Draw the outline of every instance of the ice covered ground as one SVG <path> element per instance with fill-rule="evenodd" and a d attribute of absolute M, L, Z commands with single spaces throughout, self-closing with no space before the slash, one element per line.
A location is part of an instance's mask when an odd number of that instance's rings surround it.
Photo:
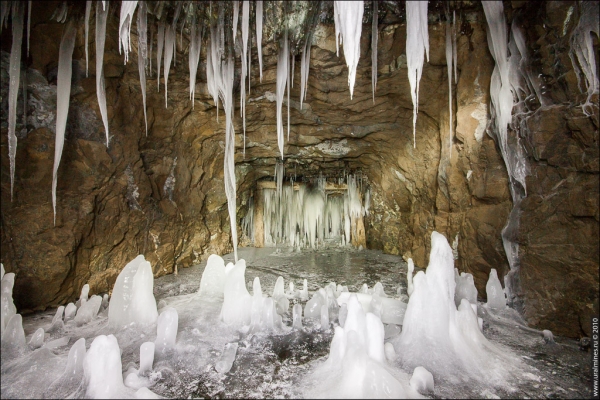
<path fill-rule="evenodd" d="M 342 339 L 338 318 L 332 316 L 328 330 L 321 329 L 321 319 L 303 320 L 303 330 L 292 330 L 292 308 L 296 304 L 306 305 L 306 300 L 290 298 L 288 312 L 282 316 L 282 327 L 269 332 L 250 333 L 227 326 L 220 318 L 222 299 L 197 295 L 206 263 L 154 280 L 154 293 L 159 315 L 170 307 L 177 311 L 178 331 L 174 350 L 155 356 L 151 371 L 138 377 L 130 375 L 126 383 L 137 388 L 147 384 L 153 393 L 166 397 L 196 398 L 235 397 L 358 397 L 369 396 L 370 390 L 351 392 L 352 378 L 363 373 L 355 361 L 363 359 L 379 375 L 389 374 L 393 393 L 417 397 L 409 382 L 413 378 L 426 388 L 427 376 L 421 373 L 413 374 L 413 366 L 408 367 L 401 360 L 398 332 L 385 325 L 384 342 L 396 343 L 396 360 L 392 361 L 388 346 L 360 347 L 349 326 L 365 317 L 347 302 L 345 338 L 352 344 L 345 355 L 330 355 L 334 333 Z M 468 369 L 433 371 L 434 390 L 426 395 L 434 398 L 497 397 L 542 398 L 549 397 L 586 398 L 590 396 L 589 354 L 578 350 L 577 341 L 556 337 L 556 345 L 547 345 L 540 334 L 518 328 L 519 318 L 508 310 L 492 312 L 479 303 L 478 313 L 483 319 L 483 334 L 504 357 L 499 364 L 503 381 L 486 380 L 486 369 L 470 376 Z M 121 373 L 140 368 L 140 346 L 157 338 L 157 323 L 140 326 L 134 324 L 118 330 L 108 325 L 108 308 L 101 307 L 101 313 L 90 322 L 79 326 L 74 320 L 50 329 L 56 310 L 25 316 L 23 322 L 27 344 L 41 326 L 46 331 L 42 347 L 12 360 L 2 355 L 1 398 L 85 397 L 86 389 L 81 373 L 73 379 L 64 379 L 69 352 L 79 338 L 84 338 L 88 354 L 93 340 L 98 336 L 114 334 L 121 351 Z M 407 266 L 400 258 L 375 251 L 337 248 L 317 251 L 290 252 L 286 250 L 239 248 L 238 258 L 246 260 L 245 281 L 248 292 L 252 295 L 254 278 L 259 276 L 263 294 L 272 295 L 278 276 L 283 277 L 287 293 L 290 281 L 298 291 L 307 278 L 309 298 L 331 282 L 347 287 L 350 292 L 361 292 L 365 283 L 371 288 L 380 281 L 386 295 L 407 302 L 406 287 Z M 363 335 L 379 334 L 376 319 L 367 315 Z M 231 353 L 237 343 L 234 360 L 228 373 L 216 372 L 228 366 L 222 355 L 226 349 Z M 416 294 L 424 279 L 416 277 L 421 269 L 415 268 Z M 122 395 L 134 397 L 137 391 L 127 387 Z M 231 254 L 224 257 L 225 264 L 234 260 Z M 102 342 L 108 350 L 110 339 Z M 328 356 L 337 362 L 327 362 Z M 382 397 L 382 392 L 370 396 Z M 150 394 L 142 391 L 138 396 Z"/>

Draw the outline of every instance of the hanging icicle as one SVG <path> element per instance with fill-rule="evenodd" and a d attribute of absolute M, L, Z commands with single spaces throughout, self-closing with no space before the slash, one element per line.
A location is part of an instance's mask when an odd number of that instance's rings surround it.
<path fill-rule="evenodd" d="M 139 5 L 137 25 L 138 33 L 138 67 L 140 79 L 140 83 L 143 100 L 143 106 L 145 125 L 145 131 L 147 137 L 148 131 L 146 101 L 146 79 L 145 70 L 148 57 L 147 50 L 147 7 L 145 2 L 141 1 Z"/>
<path fill-rule="evenodd" d="M 452 101 L 452 81 L 453 59 L 453 48 L 452 29 L 449 21 L 447 21 L 446 26 L 446 51 L 445 51 L 447 66 L 448 83 L 449 97 L 449 103 L 448 101 L 449 109 L 449 145 L 450 155 L 452 150 L 453 132 L 453 124 Z"/>
<path fill-rule="evenodd" d="M 373 103 L 375 103 L 375 94 L 377 82 L 377 57 L 378 35 L 378 0 L 373 0 L 373 9 L 372 32 L 372 40 L 371 44 L 372 58 L 372 89 Z"/>
<path fill-rule="evenodd" d="M 192 107 L 194 110 L 195 98 L 195 94 L 196 78 L 200 56 L 202 36 L 201 37 L 202 32 L 201 28 L 198 30 L 195 17 L 193 18 L 191 27 L 190 32 L 190 41 L 191 39 L 189 58 L 190 86 L 190 99 L 192 102 Z"/>
<path fill-rule="evenodd" d="M 9 70 L 9 94 L 8 103 L 9 109 L 8 124 L 9 122 L 8 131 L 9 152 L 10 164 L 11 186 L 11 202 L 13 198 L 15 163 L 17 144 L 16 130 L 17 112 L 17 104 L 19 88 L 21 66 L 20 68 L 23 31 L 24 15 L 24 9 L 22 3 L 18 2 L 14 2 L 12 6 L 12 41 Z"/>
<path fill-rule="evenodd" d="M 240 97 L 241 95 L 240 104 L 240 111 L 243 122 L 243 154 L 245 157 L 246 128 L 245 107 L 246 98 L 245 87 L 245 81 L 247 70 L 247 66 L 246 62 L 247 58 L 248 39 L 249 23 L 249 0 L 244 0 L 242 7 L 242 52 L 241 59 L 242 63 L 241 70 Z"/>
<path fill-rule="evenodd" d="M 276 90 L 277 136 L 279 149 L 281 153 L 281 157 L 283 160 L 283 146 L 284 140 L 283 131 L 282 108 L 283 97 L 284 95 L 287 82 L 289 58 L 288 49 L 288 33 L 286 29 L 283 41 L 280 45 L 277 67 Z"/>
<path fill-rule="evenodd" d="M 123 0 L 121 4 L 120 18 L 119 29 L 119 54 L 121 54 L 121 48 L 123 48 L 124 54 L 124 64 L 126 64 L 128 60 L 128 54 L 132 49 L 131 47 L 130 32 L 133 15 L 137 6 L 138 1 L 129 1 Z"/>
<path fill-rule="evenodd" d="M 150 37 L 149 46 L 150 44 L 148 55 L 148 76 L 151 77 L 152 73 L 152 55 L 153 51 L 154 35 L 154 29 L 155 25 L 151 23 L 150 28 Z"/>
<path fill-rule="evenodd" d="M 263 77 L 262 69 L 262 41 L 263 19 L 263 4 L 262 0 L 256 0 L 256 42 L 258 54 L 260 83 Z"/>
<path fill-rule="evenodd" d="M 168 79 L 170 70 L 171 63 L 173 56 L 175 45 L 176 34 L 172 25 L 166 28 L 164 51 L 165 51 L 164 60 L 165 97 L 165 108 L 167 108 Z"/>
<path fill-rule="evenodd" d="M 233 32 L 233 42 L 235 45 L 235 41 L 237 34 L 237 30 L 239 14 L 239 1 L 235 0 L 233 2 L 233 28 L 232 26 Z"/>
<path fill-rule="evenodd" d="M 427 55 L 427 61 L 429 61 L 429 47 L 427 17 L 427 2 L 421 1 L 407 1 L 406 5 L 407 34 L 406 51 L 409 82 L 411 89 L 411 96 L 413 104 L 413 136 L 414 146 L 416 149 L 416 125 L 418 110 L 418 103 L 419 83 L 421 78 L 424 61 L 424 57 L 423 52 L 425 51 Z"/>
<path fill-rule="evenodd" d="M 57 81 L 57 100 L 56 123 L 55 152 L 53 172 L 52 191 L 52 197 L 54 216 L 54 226 L 56 223 L 56 198 L 57 174 L 62 154 L 69 106 L 71 88 L 72 70 L 72 58 L 75 42 L 77 30 L 73 21 L 69 21 L 66 26 L 63 35 L 60 46 Z"/>
<path fill-rule="evenodd" d="M 31 0 L 30 0 L 28 2 L 28 8 L 27 27 L 27 57 L 29 57 L 30 41 L 31 20 L 32 2 Z"/>
<path fill-rule="evenodd" d="M 364 1 L 335 1 L 334 5 L 336 40 L 336 49 L 339 56 L 339 44 L 344 46 L 344 54 L 348 70 L 348 83 L 352 100 L 357 67 L 360 55 L 360 40 L 362 29 L 362 21 L 364 9 Z M 338 45 L 338 37 L 340 36 Z"/>
<path fill-rule="evenodd" d="M 89 63 L 88 48 L 89 26 L 89 20 L 91 8 L 92 0 L 87 0 L 86 3 L 85 16 L 84 20 L 85 26 L 85 46 L 86 68 L 86 77 L 90 76 L 89 75 Z"/>
<path fill-rule="evenodd" d="M 106 146 L 109 147 L 109 129 L 107 115 L 106 95 L 105 88 L 104 73 L 103 62 L 105 42 L 107 17 L 108 15 L 108 4 L 104 10 L 100 10 L 100 6 L 98 2 L 96 5 L 96 28 L 95 32 L 96 58 L 96 88 L 99 107 L 105 130 L 106 140 Z"/>
<path fill-rule="evenodd" d="M 161 21 L 158 26 L 157 43 L 157 87 L 158 93 L 160 90 L 160 81 L 161 61 L 164 44 L 165 26 Z"/>
<path fill-rule="evenodd" d="M 455 85 L 457 82 L 457 48 L 456 21 L 456 13 L 457 12 L 453 11 L 452 35 L 453 45 L 452 44 L 453 51 L 453 58 L 454 80 Z"/>
<path fill-rule="evenodd" d="M 294 75 L 295 65 L 295 54 L 291 53 L 291 88 L 293 88 Z"/>
<path fill-rule="evenodd" d="M 302 109 L 303 102 L 306 97 L 307 90 L 308 86 L 307 84 L 309 72 L 310 60 L 310 54 L 312 43 L 312 35 L 309 33 L 306 38 L 301 60 L 301 77 L 300 100 L 300 108 Z"/>

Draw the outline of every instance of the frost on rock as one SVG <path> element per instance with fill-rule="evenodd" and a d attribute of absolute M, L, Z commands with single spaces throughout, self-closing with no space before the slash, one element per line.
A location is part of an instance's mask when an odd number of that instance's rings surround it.
<path fill-rule="evenodd" d="M 24 12 L 23 3 L 18 2 L 13 5 L 12 18 L 12 42 L 10 59 L 9 80 L 10 80 L 8 102 L 9 107 L 8 124 L 8 137 L 10 165 L 11 187 L 11 202 L 13 197 L 16 152 L 17 146 L 16 127 L 17 115 L 17 103 L 19 87 L 21 66 L 21 53 L 23 30 L 23 26 Z"/>
<path fill-rule="evenodd" d="M 162 359 L 169 353 L 175 350 L 178 327 L 178 321 L 179 319 L 177 310 L 171 307 L 168 307 L 163 310 L 158 318 L 157 325 L 157 336 L 155 342 L 155 355 Z"/>
<path fill-rule="evenodd" d="M 138 67 L 140 79 L 140 83 L 142 94 L 146 137 L 148 133 L 148 129 L 146 105 L 146 66 L 148 58 L 147 39 L 147 7 L 145 1 L 141 1 L 139 7 L 137 24 L 138 34 Z"/>
<path fill-rule="evenodd" d="M 503 290 L 499 279 L 498 278 L 496 269 L 492 268 L 489 277 L 488 281 L 486 285 L 487 303 L 488 308 L 496 309 L 500 310 L 506 308 L 506 301 L 505 294 Z"/>
<path fill-rule="evenodd" d="M 570 41 L 572 46 L 569 53 L 577 78 L 578 84 L 581 88 L 580 72 L 582 72 L 585 78 L 585 84 L 587 92 L 587 100 L 582 106 L 583 111 L 589 116 L 594 114 L 592 98 L 593 95 L 599 93 L 599 82 L 597 74 L 597 70 L 592 33 L 596 33 L 597 38 L 600 33 L 599 23 L 600 19 L 599 14 L 599 6 L 598 2 L 580 2 L 581 8 L 580 17 L 577 27 L 573 30 Z"/>
<path fill-rule="evenodd" d="M 433 232 L 429 265 L 425 272 L 421 271 L 414 276 L 414 291 L 410 297 L 404 320 L 401 334 L 392 340 L 398 356 L 398 362 L 404 369 L 422 366 L 437 376 L 446 376 L 457 373 L 466 374 L 471 379 L 488 382 L 492 384 L 503 384 L 511 371 L 521 362 L 505 353 L 487 340 L 480 331 L 477 316 L 468 300 L 463 298 L 457 310 L 455 303 L 455 282 L 452 250 L 446 238 L 437 232 Z"/>
<path fill-rule="evenodd" d="M 423 1 L 406 1 L 406 8 L 407 33 L 406 50 L 406 54 L 408 71 L 408 75 L 411 91 L 411 96 L 413 104 L 413 134 L 414 146 L 416 149 L 416 125 L 418 109 L 419 91 L 419 84 L 422 73 L 424 61 L 424 50 L 426 53 L 429 62 L 429 45 L 428 28 L 427 9 L 428 3 Z"/>
<path fill-rule="evenodd" d="M 154 279 L 150 263 L 146 261 L 143 255 L 138 255 L 135 259 L 128 263 L 118 276 L 114 286 L 109 305 L 108 318 L 110 326 L 114 329 L 119 329 L 132 323 L 145 324 L 154 323 L 158 315 L 155 299 L 153 293 L 153 281 Z"/>
<path fill-rule="evenodd" d="M 131 26 L 133 19 L 133 15 L 137 6 L 138 1 L 129 1 L 123 0 L 121 3 L 120 17 L 119 30 L 119 54 L 121 54 L 121 48 L 124 52 L 124 65 L 128 60 L 128 53 L 132 50 L 130 40 L 130 32 Z"/>
<path fill-rule="evenodd" d="M 360 40 L 362 29 L 362 21 L 364 10 L 364 1 L 334 1 L 334 16 L 336 36 L 336 48 L 339 54 L 339 44 L 343 44 L 345 60 L 349 70 L 348 75 L 348 83 L 352 100 L 357 67 L 360 56 Z M 338 45 L 338 35 L 341 36 Z"/>
<path fill-rule="evenodd" d="M 207 263 L 202 275 L 199 291 L 199 296 L 212 300 L 221 300 L 224 295 L 224 290 L 226 277 L 225 270 L 225 265 L 223 259 L 218 255 L 213 254 L 208 257 Z"/>

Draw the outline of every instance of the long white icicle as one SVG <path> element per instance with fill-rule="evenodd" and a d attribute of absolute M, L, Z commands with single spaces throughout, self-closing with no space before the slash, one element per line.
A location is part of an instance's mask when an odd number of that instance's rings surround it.
<path fill-rule="evenodd" d="M 201 47 L 201 42 L 202 38 L 201 36 L 202 30 L 197 28 L 197 24 L 195 19 L 194 19 L 191 26 L 190 33 L 190 41 L 191 39 L 189 58 L 190 86 L 190 99 L 192 102 L 192 106 L 194 110 L 195 99 L 194 101 L 195 93 L 196 77 L 197 73 L 200 55 Z"/>
<path fill-rule="evenodd" d="M 11 202 L 13 198 L 15 163 L 17 144 L 16 129 L 18 92 L 19 92 L 21 54 L 23 31 L 24 9 L 21 3 L 17 2 L 13 4 L 12 13 L 12 43 L 10 59 L 9 80 L 9 118 L 8 135 L 10 164 L 11 186 Z"/>
<path fill-rule="evenodd" d="M 302 110 L 302 105 L 304 100 L 306 96 L 307 90 L 308 85 L 307 84 L 309 72 L 310 60 L 310 54 L 312 42 L 312 35 L 309 33 L 307 36 L 302 55 L 301 62 L 301 78 L 300 101 L 300 107 Z"/>
<path fill-rule="evenodd" d="M 340 42 L 344 47 L 344 54 L 348 70 L 348 83 L 352 100 L 357 67 L 360 56 L 360 41 L 362 29 L 362 21 L 364 10 L 364 1 L 335 1 L 334 13 L 337 15 L 334 19 L 336 28 L 336 49 L 338 46 L 338 35 L 341 35 Z"/>
<path fill-rule="evenodd" d="M 167 99 L 168 83 L 168 79 L 171 63 L 172 62 L 175 45 L 176 34 L 173 26 L 169 26 L 166 29 L 165 40 L 165 44 L 164 67 L 165 91 L 165 108 L 167 108 Z"/>
<path fill-rule="evenodd" d="M 452 93 L 452 78 L 453 64 L 453 49 L 452 30 L 449 20 L 446 24 L 446 53 L 445 51 L 447 66 L 448 85 L 449 95 L 449 103 L 448 101 L 449 109 L 449 143 L 450 155 L 452 150 L 453 132 L 453 124 L 452 101 L 453 100 Z"/>
<path fill-rule="evenodd" d="M 109 147 L 109 129 L 107 115 L 106 97 L 104 75 L 103 62 L 105 42 L 106 32 L 106 26 L 109 4 L 106 4 L 102 11 L 100 8 L 100 3 L 96 3 L 96 28 L 95 32 L 96 56 L 96 88 L 99 108 L 101 113 L 102 120 L 104 125 L 106 137 L 106 146 Z"/>
<path fill-rule="evenodd" d="M 279 50 L 277 67 L 276 88 L 277 135 L 279 151 L 280 149 L 282 160 L 283 158 L 283 150 L 284 140 L 283 131 L 282 108 L 283 97 L 284 95 L 287 82 L 289 58 L 288 49 L 288 34 L 286 29 L 283 41 Z"/>
<path fill-rule="evenodd" d="M 57 101 L 56 124 L 55 151 L 52 188 L 52 196 L 54 216 L 54 226 L 56 223 L 56 197 L 57 173 L 61 158 L 63 149 L 66 125 L 69 108 L 69 104 L 71 88 L 72 68 L 72 58 L 77 31 L 73 21 L 69 21 L 66 26 L 60 45 L 57 81 Z"/>
<path fill-rule="evenodd" d="M 257 0 L 256 3 L 256 42 L 258 54 L 259 68 L 260 78 L 260 82 L 262 82 L 263 75 L 262 70 L 262 41 L 263 19 L 263 0 Z"/>
<path fill-rule="evenodd" d="M 372 88 L 373 104 L 376 101 L 374 100 L 377 82 L 377 57 L 378 35 L 378 0 L 373 0 L 373 11 L 372 30 L 371 53 L 372 59 Z"/>
<path fill-rule="evenodd" d="M 160 80 L 161 60 L 163 51 L 165 31 L 165 26 L 163 23 L 159 23 L 157 38 L 157 85 L 158 93 L 160 90 Z"/>
<path fill-rule="evenodd" d="M 121 54 L 121 48 L 123 48 L 124 54 L 124 65 L 128 60 L 128 54 L 131 49 L 130 30 L 134 12 L 137 6 L 138 1 L 129 1 L 123 0 L 121 4 L 120 18 L 119 29 L 119 54 Z"/>
<path fill-rule="evenodd" d="M 92 0 L 87 0 L 86 3 L 85 16 L 84 20 L 85 26 L 85 46 L 86 68 L 86 77 L 90 76 L 89 75 L 89 61 L 88 48 L 89 26 L 89 20 L 91 8 Z"/>
<path fill-rule="evenodd" d="M 242 53 L 241 58 L 242 64 L 241 71 L 240 94 L 241 98 L 240 103 L 240 111 L 243 122 L 243 153 L 245 157 L 246 127 L 246 115 L 245 108 L 246 96 L 245 83 L 247 71 L 247 55 L 248 43 L 249 21 L 249 0 L 244 0 L 242 6 Z"/>
<path fill-rule="evenodd" d="M 419 84 L 421 77 L 423 68 L 424 58 L 423 52 L 425 51 L 427 55 L 427 59 L 429 62 L 429 47 L 427 17 L 427 2 L 423 1 L 406 1 L 407 38 L 406 49 L 408 76 L 411 89 L 411 96 L 413 104 L 413 134 L 414 146 L 416 149 L 416 125 L 418 109 L 418 104 Z"/>
<path fill-rule="evenodd" d="M 235 45 L 235 41 L 237 34 L 237 30 L 239 15 L 239 2 L 238 0 L 234 0 L 233 3 L 233 28 L 232 26 L 233 32 L 233 42 Z"/>
<path fill-rule="evenodd" d="M 145 2 L 141 1 L 139 5 L 137 25 L 138 33 L 138 67 L 140 79 L 140 83 L 143 100 L 143 107 L 145 123 L 145 131 L 147 137 L 148 129 L 146 103 L 146 79 L 145 70 L 148 57 L 147 48 L 147 7 Z"/>

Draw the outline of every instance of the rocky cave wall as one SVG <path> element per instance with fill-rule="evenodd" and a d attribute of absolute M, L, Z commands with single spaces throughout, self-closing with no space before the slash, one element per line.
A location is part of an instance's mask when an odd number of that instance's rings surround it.
<path fill-rule="evenodd" d="M 116 6 L 108 19 L 105 71 L 111 143 L 107 150 L 95 92 L 94 22 L 90 23 L 90 71 L 86 78 L 82 22 L 79 29 L 73 60 L 74 74 L 65 146 L 58 176 L 56 227 L 53 223 L 51 194 L 56 98 L 56 70 L 63 25 L 48 19 L 59 2 L 33 2 L 30 57 L 23 56 L 27 68 L 28 124 L 19 123 L 14 198 L 11 203 L 7 135 L 8 52 L 10 48 L 10 25 L 2 34 L 2 108 L 1 113 L 2 261 L 8 271 L 17 273 L 14 298 L 20 312 L 59 305 L 75 299 L 84 283 L 90 283 L 91 293 L 108 292 L 125 263 L 143 253 L 159 276 L 196 263 L 212 254 L 232 251 L 223 176 L 224 112 L 216 121 L 216 110 L 206 88 L 205 51 L 203 46 L 193 107 L 189 99 L 188 38 L 176 36 L 177 54 L 169 76 L 168 109 L 164 103 L 164 77 L 158 92 L 155 61 L 153 74 L 147 78 L 148 137 L 145 132 L 136 56 L 130 56 L 126 66 L 118 52 L 118 22 Z M 405 57 L 406 27 L 401 16 L 388 9 L 380 21 L 376 102 L 371 98 L 370 24 L 364 24 L 354 98 L 350 100 L 343 51 L 336 57 L 333 25 L 321 22 L 314 33 L 307 98 L 301 110 L 299 103 L 299 55 L 291 97 L 291 133 L 284 146 L 287 173 L 339 175 L 343 171 L 361 172 L 372 193 L 371 214 L 365 218 L 368 247 L 414 259 L 417 266 L 427 267 L 431 231 L 441 231 L 456 248 L 457 268 L 473 273 L 480 297 L 485 299 L 485 286 L 490 269 L 497 268 L 501 277 L 509 270 L 500 235 L 512 207 L 506 169 L 496 142 L 488 135 L 490 78 L 494 65 L 488 49 L 484 14 L 479 3 L 459 12 L 458 59 L 459 80 L 454 86 L 455 136 L 450 151 L 448 123 L 448 89 L 445 56 L 445 25 L 430 5 L 430 57 L 421 79 L 416 149 L 412 137 L 412 109 Z M 534 53 L 533 71 L 543 75 L 554 105 L 537 111 L 527 122 L 531 135 L 525 138 L 530 170 L 517 241 L 520 245 L 522 314 L 531 325 L 569 336 L 585 334 L 588 314 L 598 307 L 598 107 L 590 118 L 583 114 L 580 105 L 584 99 L 568 56 L 569 34 L 577 22 L 577 4 L 569 2 L 552 2 L 542 7 L 529 6 L 523 2 L 505 2 L 507 19 L 520 18 Z M 235 112 L 238 227 L 257 180 L 272 176 L 277 157 L 275 94 L 277 44 L 266 39 L 263 43 L 263 83 L 259 83 L 256 47 L 252 47 L 252 87 L 247 104 L 246 150 L 243 156 L 242 122 L 239 116 L 239 74 L 236 78 Z M 138 48 L 135 25 L 131 30 L 134 55 Z M 23 115 L 21 96 L 18 116 Z"/>

